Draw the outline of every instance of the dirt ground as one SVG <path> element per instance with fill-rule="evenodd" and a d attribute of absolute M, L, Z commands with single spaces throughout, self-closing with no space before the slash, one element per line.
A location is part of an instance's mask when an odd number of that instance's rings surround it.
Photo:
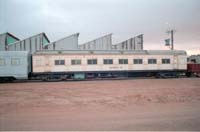
<path fill-rule="evenodd" d="M 92 130 L 143 130 L 166 130 L 170 131 L 181 130 L 200 130 L 200 78 L 181 78 L 179 79 L 142 79 L 120 80 L 90 81 L 58 82 L 44 82 L 20 83 L 0 84 L 0 130 L 79 130 L 83 130 L 87 131 Z"/>

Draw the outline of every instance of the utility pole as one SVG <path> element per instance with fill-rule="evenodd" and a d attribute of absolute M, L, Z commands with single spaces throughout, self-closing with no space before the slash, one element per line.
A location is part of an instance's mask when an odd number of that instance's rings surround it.
<path fill-rule="evenodd" d="M 171 50 L 174 50 L 174 37 L 173 33 L 174 35 L 174 30 L 169 31 L 171 32 Z"/>
<path fill-rule="evenodd" d="M 173 29 L 171 29 L 166 32 L 171 35 L 171 40 L 170 38 L 171 42 L 171 50 L 174 50 L 174 34 L 175 30 Z"/>

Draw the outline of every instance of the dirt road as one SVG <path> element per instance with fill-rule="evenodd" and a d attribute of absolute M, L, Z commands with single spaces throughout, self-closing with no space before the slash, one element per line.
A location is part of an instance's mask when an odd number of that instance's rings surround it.
<path fill-rule="evenodd" d="M 0 84 L 0 130 L 106 130 L 161 130 L 167 130 L 171 131 L 180 130 L 200 130 L 200 79 L 196 78 L 182 78 L 180 79 L 146 79 L 124 80 L 96 81 L 59 82 L 41 83 L 43 82 L 31 83 L 22 83 Z"/>

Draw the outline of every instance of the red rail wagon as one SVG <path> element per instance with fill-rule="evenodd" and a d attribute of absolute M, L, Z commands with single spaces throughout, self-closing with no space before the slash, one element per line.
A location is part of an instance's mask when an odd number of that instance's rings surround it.
<path fill-rule="evenodd" d="M 200 64 L 194 64 L 190 63 L 192 64 L 187 64 L 187 76 L 190 77 L 192 75 L 200 77 Z"/>

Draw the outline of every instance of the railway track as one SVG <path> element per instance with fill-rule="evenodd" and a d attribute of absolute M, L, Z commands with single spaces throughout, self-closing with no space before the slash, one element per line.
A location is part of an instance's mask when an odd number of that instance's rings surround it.
<path fill-rule="evenodd" d="M 122 78 L 102 78 L 86 79 L 70 79 L 64 80 L 58 79 L 44 80 L 46 81 L 33 79 L 25 80 L 16 80 L 8 81 L 0 82 L 1 83 L 32 83 L 45 82 L 43 83 L 50 82 L 68 82 L 83 81 L 101 81 L 114 80 L 112 81 L 117 80 L 128 80 L 143 79 L 167 79 L 165 78 L 148 77 L 127 77 L 129 78 L 125 77 L 120 77 Z M 184 78 L 189 78 L 186 76 L 178 76 L 180 77 L 167 78 L 169 79 Z M 191 76 L 193 77 L 189 77 L 192 78 L 199 78 L 195 76 Z"/>

